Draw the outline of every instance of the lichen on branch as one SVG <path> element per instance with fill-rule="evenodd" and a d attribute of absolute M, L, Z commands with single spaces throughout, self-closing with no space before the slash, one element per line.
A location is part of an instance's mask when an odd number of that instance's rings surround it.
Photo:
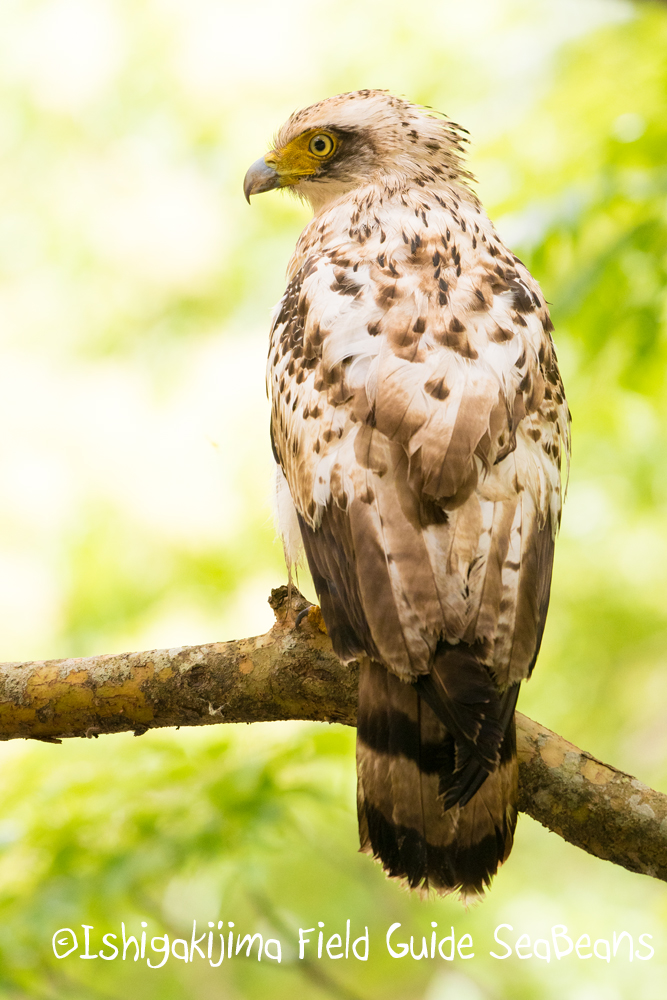
<path fill-rule="evenodd" d="M 64 739 L 132 731 L 138 736 L 153 728 L 286 720 L 305 720 L 355 725 L 358 675 L 356 664 L 343 666 L 334 654 L 319 612 L 296 591 L 283 586 L 273 591 L 269 600 L 277 619 L 269 633 L 248 639 L 150 651 L 58 660 L 0 664 L 0 739 L 29 738 L 58 743 Z M 586 753 L 517 712 L 517 735 L 520 769 L 520 809 L 580 849 L 631 870 L 667 881 L 667 797 Z"/>

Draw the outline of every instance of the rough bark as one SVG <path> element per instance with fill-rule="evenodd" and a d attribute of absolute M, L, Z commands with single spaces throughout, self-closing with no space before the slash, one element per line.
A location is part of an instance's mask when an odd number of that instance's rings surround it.
<path fill-rule="evenodd" d="M 603 763 L 527 717 L 517 713 L 517 738 L 520 767 L 520 809 L 569 842 L 595 856 L 615 863 L 629 870 L 667 881 L 667 796 L 650 788 L 635 778 Z"/>
<path fill-rule="evenodd" d="M 276 613 L 276 625 L 265 635 L 236 641 L 124 654 L 0 665 L 0 739 L 29 738 L 59 743 L 62 739 L 131 731 L 139 736 L 151 728 L 298 719 L 356 724 L 357 668 L 340 664 L 333 651 L 317 608 L 311 608 L 296 590 L 289 601 L 286 586 L 273 591 L 269 602 Z M 634 871 L 667 881 L 667 796 L 599 761 L 518 712 L 517 729 L 520 769 L 520 809 L 566 840 L 590 853 Z M 297 625 L 297 615 L 303 611 L 306 617 Z"/>

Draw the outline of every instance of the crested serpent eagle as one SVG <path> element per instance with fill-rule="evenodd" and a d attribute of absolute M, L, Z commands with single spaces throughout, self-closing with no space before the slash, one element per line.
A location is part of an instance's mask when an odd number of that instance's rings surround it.
<path fill-rule="evenodd" d="M 246 196 L 284 186 L 312 205 L 314 215 L 300 236 L 289 265 L 287 288 L 273 315 L 268 364 L 272 443 L 276 464 L 276 509 L 289 565 L 303 546 L 332 644 L 341 661 L 360 661 L 357 748 L 359 830 L 362 848 L 380 860 L 387 873 L 417 887 L 469 897 L 481 894 L 511 850 L 517 807 L 517 768 L 514 714 L 520 682 L 530 676 L 538 653 L 548 606 L 554 544 L 562 504 L 561 459 L 569 454 L 569 415 L 551 336 L 552 322 L 539 286 L 519 259 L 504 245 L 471 188 L 472 177 L 462 162 L 464 130 L 445 118 L 380 90 L 365 90 L 333 97 L 293 114 L 278 133 L 272 150 L 250 167 L 245 179 Z"/>

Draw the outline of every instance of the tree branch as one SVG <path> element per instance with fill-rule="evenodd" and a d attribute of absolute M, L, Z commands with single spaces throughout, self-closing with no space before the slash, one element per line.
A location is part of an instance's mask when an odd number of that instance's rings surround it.
<path fill-rule="evenodd" d="M 68 738 L 132 731 L 138 736 L 152 728 L 299 719 L 356 725 L 358 671 L 355 665 L 343 666 L 334 654 L 318 609 L 312 607 L 298 626 L 295 617 L 309 605 L 296 590 L 289 601 L 286 586 L 273 591 L 269 601 L 277 617 L 274 627 L 263 636 L 228 642 L 135 653 L 0 665 L 0 739 L 29 738 L 55 742 Z M 667 795 L 654 791 L 632 777 L 602 763 L 518 712 L 517 731 L 520 768 L 520 809 L 569 842 L 594 855 L 634 871 L 667 881 Z"/>

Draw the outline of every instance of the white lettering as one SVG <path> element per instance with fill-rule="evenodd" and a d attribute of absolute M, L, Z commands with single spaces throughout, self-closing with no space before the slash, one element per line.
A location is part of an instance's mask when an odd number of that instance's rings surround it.
<path fill-rule="evenodd" d="M 573 942 L 567 934 L 567 927 L 564 925 L 557 925 L 552 928 L 552 936 L 554 952 L 558 960 L 572 952 L 574 948 Z M 561 950 L 557 943 L 557 938 L 563 938 L 568 944 L 567 950 Z"/>
<path fill-rule="evenodd" d="M 89 931 L 94 929 L 93 925 L 81 925 L 84 930 L 84 937 L 85 941 L 84 950 L 84 954 L 79 956 L 82 959 L 95 959 L 99 956 L 96 954 L 91 955 L 89 952 Z"/>
<path fill-rule="evenodd" d="M 193 926 L 190 946 L 189 961 L 193 961 L 194 952 L 195 948 L 201 958 L 205 958 L 204 954 L 199 947 L 199 943 L 203 941 L 206 936 L 206 931 L 198 938 L 196 938 L 196 920 L 193 920 Z"/>
<path fill-rule="evenodd" d="M 592 958 L 592 954 L 582 955 L 581 950 L 583 948 L 590 948 L 590 936 L 587 934 L 583 934 L 578 939 L 575 946 L 577 955 L 579 958 L 584 960 Z"/>
<path fill-rule="evenodd" d="M 632 936 L 627 931 L 623 931 L 618 937 L 614 930 L 613 937 L 613 954 L 616 958 L 617 951 L 624 937 L 628 938 L 629 946 L 629 961 L 633 961 L 633 949 L 634 945 Z"/>
<path fill-rule="evenodd" d="M 605 960 L 609 963 L 611 959 L 611 950 L 610 945 L 608 940 L 604 939 L 596 939 L 594 946 L 594 953 L 597 958 Z M 600 954 L 598 951 L 598 945 L 604 945 L 606 949 L 606 953 Z"/>
<path fill-rule="evenodd" d="M 452 925 L 450 934 L 439 941 L 438 946 L 438 951 L 441 957 L 442 958 L 447 961 L 453 961 L 455 956 L 455 935 L 453 926 Z M 448 955 L 444 954 L 442 945 L 449 941 L 451 945 L 450 952 Z"/>
<path fill-rule="evenodd" d="M 103 945 L 113 949 L 113 954 L 108 956 L 103 954 L 101 949 L 98 954 L 101 959 L 110 961 L 116 958 L 119 952 L 117 947 L 109 941 L 110 938 L 117 939 L 117 935 L 110 933 L 108 933 L 103 936 Z"/>
<path fill-rule="evenodd" d="M 494 940 L 506 949 L 506 953 L 502 955 L 498 955 L 493 952 L 490 952 L 491 957 L 501 960 L 508 958 L 512 953 L 512 948 L 498 936 L 498 933 L 501 929 L 506 928 L 512 931 L 513 929 L 512 925 L 506 924 L 501 924 L 496 927 L 494 934 Z M 453 934 L 453 927 L 452 932 Z"/>
<path fill-rule="evenodd" d="M 466 933 L 460 940 L 457 949 L 459 956 L 462 960 L 466 960 L 474 958 L 474 952 L 468 955 L 463 955 L 463 949 L 468 949 L 473 947 L 473 940 L 470 934 Z"/>
<path fill-rule="evenodd" d="M 341 949 L 342 947 L 342 940 L 340 935 L 336 933 L 328 941 L 326 947 L 327 953 L 330 959 L 336 960 L 344 957 L 342 949 L 338 954 L 332 954 L 332 949 Z"/>
<path fill-rule="evenodd" d="M 299 928 L 299 959 L 303 959 L 305 956 L 305 944 L 310 943 L 310 939 L 304 937 L 303 935 L 314 931 L 315 928 L 311 928 L 305 929 Z"/>
<path fill-rule="evenodd" d="M 158 954 L 162 953 L 163 957 L 159 963 L 155 965 L 151 963 L 150 958 L 146 959 L 148 967 L 154 969 L 161 968 L 166 962 L 170 953 L 169 939 L 167 933 L 162 936 L 156 936 L 151 939 L 151 948 Z M 155 941 L 162 942 L 162 947 L 157 947 Z"/>
<path fill-rule="evenodd" d="M 525 933 L 520 936 L 515 945 L 515 951 L 519 959 L 525 960 L 532 957 L 532 953 L 524 955 L 520 954 L 520 950 L 527 948 L 530 948 L 530 939 L 529 934 Z"/>
<path fill-rule="evenodd" d="M 208 936 L 210 937 L 208 950 L 209 964 L 212 968 L 218 968 L 222 963 L 225 957 L 225 953 L 224 938 L 222 933 L 219 934 L 220 942 L 220 956 L 217 962 L 212 962 L 212 952 L 213 948 L 212 941 L 212 933 Z"/>
<path fill-rule="evenodd" d="M 534 954 L 538 959 L 543 960 L 549 963 L 551 955 L 551 950 L 549 942 L 545 939 L 536 939 L 534 946 Z M 538 945 L 545 945 L 545 954 L 541 954 L 538 950 Z"/>
<path fill-rule="evenodd" d="M 257 958 L 260 962 L 263 948 L 263 937 L 260 933 L 256 933 L 251 937 L 249 933 L 241 940 L 240 935 L 238 935 L 235 953 L 237 956 L 247 941 L 246 957 L 250 957 L 251 949 L 255 939 L 259 939 Z"/>
<path fill-rule="evenodd" d="M 75 932 L 69 928 L 61 928 L 54 933 L 52 940 L 52 946 L 56 958 L 61 959 L 66 957 L 74 951 L 78 949 L 78 942 Z M 70 939 L 66 936 L 71 934 L 71 939 L 73 943 L 64 953 L 60 954 L 56 946 L 67 947 L 70 943 Z M 59 935 L 64 935 L 61 939 L 58 938 Z"/>
<path fill-rule="evenodd" d="M 275 939 L 267 939 L 264 946 L 264 953 L 266 957 L 272 960 L 276 960 L 279 964 L 281 961 L 281 945 L 279 940 Z M 275 945 L 276 954 L 272 954 L 269 950 L 269 945 Z"/>
<path fill-rule="evenodd" d="M 126 940 L 125 931 L 125 925 L 123 921 L 121 924 L 122 933 L 123 949 L 122 959 L 125 960 L 126 958 L 127 949 L 129 948 L 130 944 L 134 944 L 135 948 L 135 954 L 134 961 L 138 961 L 140 951 L 139 944 L 136 937 L 132 936 Z"/>
<path fill-rule="evenodd" d="M 638 951 L 635 951 L 635 956 L 640 960 L 646 961 L 651 959 L 655 953 L 653 948 L 643 939 L 647 938 L 652 940 L 653 935 L 647 934 L 643 934 L 639 936 L 639 941 L 642 946 L 648 949 L 648 951 L 651 953 L 645 956 L 639 954 Z"/>
<path fill-rule="evenodd" d="M 390 940 L 394 932 L 401 927 L 401 923 L 393 923 L 387 932 L 386 939 L 386 944 L 390 955 L 395 958 L 401 958 L 406 956 L 409 949 L 407 943 L 400 943 L 396 946 L 402 950 L 400 951 L 395 951 L 390 944 Z"/>
<path fill-rule="evenodd" d="M 352 950 L 353 954 L 358 960 L 367 961 L 369 954 L 369 935 L 368 928 L 366 925 L 365 930 L 365 934 L 355 940 L 352 945 Z M 357 945 L 361 942 L 365 944 L 364 954 L 362 955 L 357 952 Z"/>
<path fill-rule="evenodd" d="M 413 959 L 420 960 L 425 957 L 428 957 L 428 949 L 426 940 L 423 936 L 422 941 L 422 947 L 419 955 L 416 955 L 414 951 L 414 938 L 412 935 L 410 938 L 410 953 Z"/>
<path fill-rule="evenodd" d="M 184 939 L 175 939 L 172 941 L 171 952 L 172 956 L 178 960 L 182 960 L 187 963 L 189 959 L 189 951 L 188 942 Z M 176 949 L 177 945 L 183 945 L 183 953 L 179 954 Z"/>

